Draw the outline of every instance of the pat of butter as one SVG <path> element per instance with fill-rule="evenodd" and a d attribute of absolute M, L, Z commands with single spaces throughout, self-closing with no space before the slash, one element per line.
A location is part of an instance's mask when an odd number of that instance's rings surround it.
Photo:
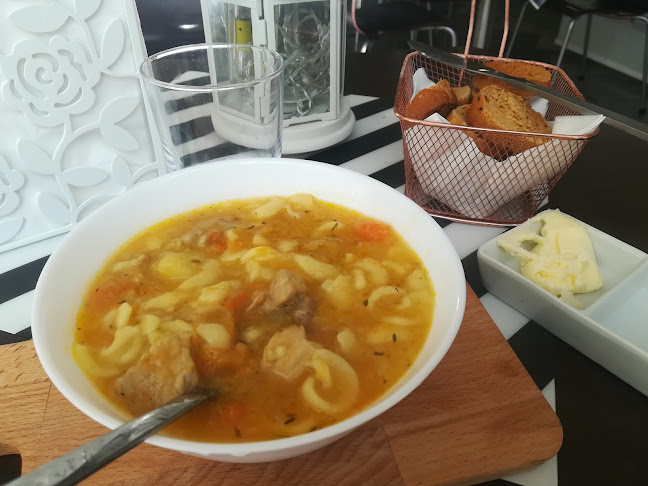
<path fill-rule="evenodd" d="M 584 226 L 572 218 L 557 211 L 545 211 L 528 221 L 542 223 L 539 234 L 521 227 L 510 231 L 497 239 L 497 245 L 509 253 L 521 259 L 521 274 L 553 294 L 559 296 L 572 306 L 582 309 L 582 305 L 572 294 L 591 292 L 600 289 L 604 283 L 597 264 L 591 241 Z M 522 246 L 529 243 L 536 243 L 529 251 Z"/>

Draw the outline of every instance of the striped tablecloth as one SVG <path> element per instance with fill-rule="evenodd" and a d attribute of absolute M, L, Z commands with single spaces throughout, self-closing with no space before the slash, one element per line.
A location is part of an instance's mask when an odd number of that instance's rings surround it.
<path fill-rule="evenodd" d="M 476 251 L 483 243 L 502 233 L 506 229 L 462 224 L 435 218 L 451 240 L 462 261 L 467 281 L 475 292 L 552 407 L 556 410 L 556 395 L 560 404 L 567 404 L 557 410 L 565 431 L 565 443 L 558 455 L 534 470 L 488 483 L 552 486 L 558 484 L 560 470 L 561 484 L 586 484 L 572 481 L 579 476 L 578 469 L 584 460 L 581 455 L 589 440 L 602 440 L 583 436 L 583 420 L 604 420 L 605 410 L 601 410 L 597 419 L 596 403 L 586 404 L 589 390 L 584 387 L 607 386 L 612 390 L 626 385 L 550 334 L 537 324 L 487 292 L 482 284 L 478 268 Z M 361 96 L 349 96 L 357 121 L 352 135 L 341 144 L 310 155 L 305 158 L 342 166 L 370 176 L 387 184 L 402 193 L 405 182 L 402 139 L 399 123 L 393 112 L 391 101 Z M 63 237 L 59 236 L 0 254 L 0 345 L 31 339 L 30 320 L 31 304 L 37 279 L 48 257 Z"/>

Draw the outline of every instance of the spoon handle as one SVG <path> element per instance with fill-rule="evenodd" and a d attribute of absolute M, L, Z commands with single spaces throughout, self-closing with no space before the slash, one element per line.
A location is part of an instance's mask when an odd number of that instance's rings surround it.
<path fill-rule="evenodd" d="M 161 407 L 127 423 L 100 437 L 37 469 L 9 483 L 4 486 L 63 486 L 76 484 L 145 440 L 184 413 L 207 399 L 208 395 L 200 393 L 189 393 L 171 400 Z"/>

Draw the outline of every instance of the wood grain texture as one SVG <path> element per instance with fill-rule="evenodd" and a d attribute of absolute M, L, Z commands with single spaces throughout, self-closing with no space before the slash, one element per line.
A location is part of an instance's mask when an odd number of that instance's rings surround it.
<path fill-rule="evenodd" d="M 212 462 L 143 444 L 88 479 L 87 484 L 108 485 L 125 483 L 147 485 L 197 484 L 232 485 L 344 485 L 373 484 L 402 486 L 476 483 L 540 464 L 554 455 L 562 443 L 562 430 L 558 419 L 472 291 L 468 287 L 467 308 L 461 329 L 449 352 L 432 374 L 407 398 L 384 414 L 328 447 L 293 459 L 261 464 L 232 464 Z M 19 450 L 23 459 L 23 471 L 27 472 L 108 431 L 78 411 L 52 386 L 39 364 L 31 342 L 0 347 L 0 427 L 2 442 Z"/>
<path fill-rule="evenodd" d="M 469 290 L 465 317 L 458 335 L 448 353 L 424 383 L 397 406 L 378 418 L 383 424 L 405 484 L 409 485 L 430 484 L 430 474 L 434 475 L 435 484 L 460 484 L 500 477 L 522 467 L 540 464 L 556 454 L 562 442 L 562 429 L 557 417 L 475 295 Z"/>
<path fill-rule="evenodd" d="M 40 365 L 32 341 L 12 345 L 0 346 L 0 441 L 17 449 L 21 454 L 23 470 L 31 470 L 38 464 L 37 457 L 38 436 L 42 427 L 46 406 L 50 391 L 54 388 Z"/>

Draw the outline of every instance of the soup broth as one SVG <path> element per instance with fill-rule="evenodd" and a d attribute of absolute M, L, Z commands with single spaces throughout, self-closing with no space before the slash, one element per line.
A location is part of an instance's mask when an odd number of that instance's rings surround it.
<path fill-rule="evenodd" d="M 343 207 L 318 200 L 307 194 L 229 201 L 200 208 L 154 225 L 129 240 L 107 261 L 85 295 L 77 320 L 74 342 L 74 356 L 85 373 L 110 401 L 130 415 L 142 414 L 191 389 L 206 385 L 219 391 L 218 398 L 200 405 L 165 429 L 167 435 L 198 441 L 231 442 L 267 440 L 307 433 L 348 418 L 371 405 L 402 377 L 419 353 L 429 332 L 435 298 L 430 279 L 419 258 L 390 226 Z"/>

